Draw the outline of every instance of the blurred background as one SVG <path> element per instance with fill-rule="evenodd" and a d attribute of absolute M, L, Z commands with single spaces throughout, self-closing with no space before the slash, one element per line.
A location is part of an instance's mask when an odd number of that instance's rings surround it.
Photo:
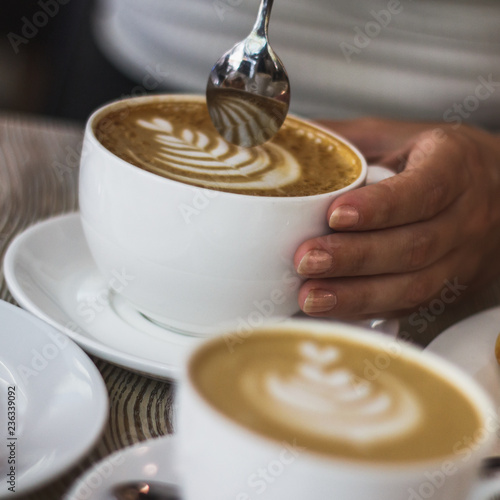
<path fill-rule="evenodd" d="M 500 127 L 500 5 L 497 0 L 418 0 L 337 0 L 280 0 L 274 3 L 269 33 L 271 44 L 286 66 L 292 86 L 291 111 L 306 116 L 338 119 L 374 115 L 413 120 L 437 120 L 458 124 L 465 121 L 496 129 Z M 63 118 L 83 122 L 94 109 L 110 100 L 154 92 L 204 92 L 207 76 L 213 64 L 222 54 L 247 35 L 255 21 L 259 0 L 12 0 L 3 2 L 0 18 L 0 111 L 12 110 Z"/>
<path fill-rule="evenodd" d="M 84 122 L 90 112 L 104 102 L 114 99 L 130 91 L 135 84 L 107 60 L 96 44 L 91 21 L 95 6 L 95 0 L 65 0 L 44 3 L 47 15 L 37 0 L 16 0 L 3 3 L 0 19 L 0 110 L 14 110 L 29 113 L 46 115 Z"/>

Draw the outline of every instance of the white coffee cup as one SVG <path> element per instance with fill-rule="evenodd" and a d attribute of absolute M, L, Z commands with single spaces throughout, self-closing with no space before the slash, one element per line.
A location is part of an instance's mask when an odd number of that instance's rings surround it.
<path fill-rule="evenodd" d="M 330 193 L 299 197 L 270 197 L 228 193 L 196 187 L 156 175 L 135 166 L 114 155 L 97 140 L 93 128 L 96 120 L 112 110 L 158 100 L 199 100 L 200 96 L 147 96 L 109 104 L 98 110 L 90 117 L 86 126 L 80 170 L 79 191 L 80 210 L 85 236 L 97 265 L 112 289 L 147 317 L 171 329 L 196 335 L 204 335 L 228 328 L 248 329 L 270 318 L 287 318 L 299 311 L 297 296 L 301 280 L 294 271 L 293 256 L 300 243 L 310 238 L 330 233 L 326 218 L 327 208 L 337 196 L 365 184 L 368 169 L 364 159 L 354 146 L 350 146 L 359 158 L 361 170 L 358 178 L 346 187 Z M 117 274 L 123 278 L 115 287 Z"/>
<path fill-rule="evenodd" d="M 354 339 L 361 344 L 375 347 L 381 354 L 369 360 L 380 369 L 380 380 L 387 381 L 396 360 L 418 366 L 430 373 L 432 378 L 447 380 L 469 403 L 478 416 L 479 426 L 469 435 L 458 434 L 448 436 L 456 452 L 430 458 L 420 457 L 417 461 L 411 457 L 398 461 L 346 457 L 333 451 L 326 454 L 303 446 L 299 440 L 295 442 L 266 434 L 230 415 L 202 385 L 203 366 L 211 366 L 213 371 L 205 370 L 212 376 L 223 363 L 216 365 L 203 365 L 200 361 L 214 356 L 213 346 L 223 346 L 227 351 L 219 350 L 217 360 L 231 360 L 235 353 L 232 349 L 245 349 L 247 341 L 260 332 L 258 328 L 236 348 L 233 343 L 227 343 L 227 334 L 207 340 L 196 347 L 189 359 L 179 387 L 177 429 L 178 458 L 183 500 L 284 500 L 297 499 L 324 500 L 420 500 L 424 499 L 443 500 L 486 499 L 492 491 L 500 491 L 498 481 L 492 486 L 477 479 L 482 459 L 490 453 L 497 439 L 498 416 L 489 397 L 469 376 L 439 357 L 403 342 L 350 325 L 295 319 L 267 327 L 266 334 L 278 331 L 293 338 L 306 332 L 314 338 L 329 337 L 331 345 L 341 344 L 345 339 Z M 233 359 L 233 366 L 222 371 L 223 380 L 232 380 L 240 376 L 243 366 Z M 256 349 L 245 362 L 249 366 L 260 362 L 266 348 L 264 342 L 262 350 Z M 437 397 L 445 430 L 451 427 L 447 407 Z M 418 376 L 404 382 L 405 392 L 411 396 L 422 377 Z M 290 407 L 310 404 L 309 397 L 315 393 L 314 387 L 303 400 L 297 395 Z M 276 425 L 287 426 L 291 415 L 296 416 L 298 410 L 276 418 Z M 242 411 L 251 421 L 260 420 L 261 410 Z M 231 394 L 222 392 L 225 384 L 208 386 L 216 389 L 222 398 L 231 398 Z M 315 414 L 311 413 L 312 418 L 304 420 L 301 425 L 314 427 Z M 243 391 L 252 386 L 252 378 L 245 374 Z M 345 435 L 351 436 L 350 421 L 344 421 Z M 234 399 L 228 402 L 230 408 L 241 408 Z M 379 379 L 367 375 L 365 382 L 370 383 Z M 420 430 L 415 430 L 416 439 L 420 439 Z M 325 359 L 323 350 L 318 359 Z M 370 435 L 357 432 L 354 436 Z M 456 420 L 461 415 L 451 415 Z M 475 486 L 480 489 L 470 493 Z"/>

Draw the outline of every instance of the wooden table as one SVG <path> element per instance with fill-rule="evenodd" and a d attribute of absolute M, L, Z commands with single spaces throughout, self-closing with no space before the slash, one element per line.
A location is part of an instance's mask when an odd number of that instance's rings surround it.
<path fill-rule="evenodd" d="M 83 137 L 83 128 L 79 125 L 30 116 L 0 114 L 0 254 L 1 258 L 14 236 L 35 222 L 65 212 L 78 209 L 77 190 L 79 154 Z M 94 357 L 94 362 L 100 371 L 108 389 L 110 404 L 109 418 L 104 432 L 96 447 L 75 466 L 61 477 L 44 487 L 24 497 L 31 500 L 61 499 L 77 477 L 94 463 L 116 450 L 138 442 L 173 432 L 173 384 L 141 376 Z M 460 320 L 480 311 L 500 304 L 500 280 L 496 280 L 490 287 L 475 293 L 464 293 L 462 300 L 444 305 L 430 303 L 429 308 L 420 315 L 401 318 L 401 332 L 417 343 L 425 345 L 447 327 Z M 3 275 L 0 271 L 0 299 L 15 303 L 6 286 Z"/>

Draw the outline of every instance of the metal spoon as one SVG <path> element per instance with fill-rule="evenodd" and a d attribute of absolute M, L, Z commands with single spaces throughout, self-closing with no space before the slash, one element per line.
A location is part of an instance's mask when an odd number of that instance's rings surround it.
<path fill-rule="evenodd" d="M 113 489 L 113 494 L 112 498 L 118 500 L 180 500 L 180 495 L 177 487 L 171 484 L 154 481 L 147 482 L 141 481 L 139 482 L 132 482 L 120 484 Z"/>
<path fill-rule="evenodd" d="M 237 44 L 217 61 L 209 75 L 206 92 L 208 109 L 212 120 L 219 133 L 229 142 L 246 147 L 256 146 L 270 139 L 280 128 L 286 118 L 290 101 L 290 86 L 288 77 L 282 62 L 270 47 L 268 40 L 268 26 L 273 0 L 262 0 L 255 25 L 247 38 Z"/>

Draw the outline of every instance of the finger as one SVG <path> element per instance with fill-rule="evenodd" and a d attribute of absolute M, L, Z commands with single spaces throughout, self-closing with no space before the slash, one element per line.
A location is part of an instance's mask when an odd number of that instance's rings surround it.
<path fill-rule="evenodd" d="M 465 273 L 453 275 L 453 270 L 458 268 L 460 256 L 457 251 L 424 270 L 412 273 L 389 275 L 379 275 L 367 277 L 344 278 L 317 280 L 310 280 L 304 283 L 299 292 L 299 305 L 304 312 L 310 316 L 345 318 L 375 316 L 385 315 L 389 312 L 415 310 L 419 307 L 429 306 L 438 297 L 444 304 L 448 304 L 462 296 L 468 288 Z"/>
<path fill-rule="evenodd" d="M 374 275 L 379 274 L 412 272 L 429 266 L 463 243 L 463 237 L 460 225 L 456 223 L 457 213 L 453 205 L 429 221 L 375 231 L 348 233 L 335 233 L 309 240 L 300 245 L 294 257 L 294 262 L 299 275 L 310 278 L 315 277 L 319 278 Z"/>
<path fill-rule="evenodd" d="M 399 174 L 378 183 L 347 192 L 336 199 L 329 208 L 327 215 L 331 228 L 339 230 L 367 230 L 385 228 L 429 219 L 439 213 L 465 191 L 471 180 L 466 169 L 461 167 L 464 161 L 462 150 L 452 137 L 440 144 L 434 144 L 431 150 L 427 144 L 432 139 L 431 135 L 426 133 L 415 142 L 407 153 L 408 158 L 405 170 Z M 423 147 L 427 148 L 427 152 L 423 153 Z"/>

